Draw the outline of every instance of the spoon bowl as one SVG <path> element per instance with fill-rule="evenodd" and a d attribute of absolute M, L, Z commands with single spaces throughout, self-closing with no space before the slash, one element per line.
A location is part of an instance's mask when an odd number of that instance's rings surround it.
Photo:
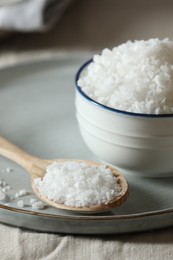
<path fill-rule="evenodd" d="M 36 186 L 34 182 L 35 178 L 43 178 L 46 172 L 47 167 L 54 162 L 64 163 L 70 160 L 64 159 L 46 160 L 35 157 L 29 154 L 22 150 L 18 147 L 4 138 L 0 136 L 0 155 L 1 155 L 15 162 L 27 170 L 31 177 L 31 185 L 34 192 L 37 197 L 44 202 L 52 207 L 65 210 L 74 211 L 85 213 L 95 213 L 104 211 L 108 211 L 114 208 L 119 206 L 127 199 L 128 195 L 128 184 L 124 176 L 120 173 L 112 166 L 106 166 L 111 169 L 113 176 L 117 178 L 117 181 L 121 188 L 120 194 L 112 200 L 105 204 L 97 205 L 93 205 L 86 207 L 76 207 L 68 206 L 62 203 L 55 202 L 49 199 L 41 193 L 39 191 Z M 94 162 L 86 160 L 73 160 L 79 162 L 84 162 L 90 166 L 101 166 L 101 163 Z"/>

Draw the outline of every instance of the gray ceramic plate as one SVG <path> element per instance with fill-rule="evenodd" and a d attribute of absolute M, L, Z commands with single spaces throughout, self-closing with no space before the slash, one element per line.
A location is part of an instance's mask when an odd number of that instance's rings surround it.
<path fill-rule="evenodd" d="M 75 96 L 74 85 L 74 79 L 75 73 L 80 65 L 89 58 L 89 55 L 60 55 L 59 57 L 49 60 L 30 62 L 6 68 L 0 70 L 0 134 L 9 139 L 28 152 L 36 156 L 44 158 L 80 158 L 96 160 L 87 148 L 83 142 L 80 135 L 75 117 L 74 96 Z M 25 201 L 25 207 L 20 209 L 17 205 L 17 200 L 11 202 L 9 206 L 5 206 L 1 201 L 0 208 L 0 221 L 3 223 L 45 232 L 52 232 L 78 234 L 102 234 L 125 233 L 150 230 L 169 226 L 173 225 L 173 178 L 159 179 L 152 179 L 132 177 L 128 177 L 130 188 L 130 197 L 123 205 L 110 213 L 94 215 L 86 215 L 74 214 L 58 210 L 48 207 L 43 210 L 34 211 L 30 205 L 29 200 L 34 197 L 30 185 L 30 179 L 28 174 L 20 167 L 0 156 L 0 177 L 13 187 L 9 192 L 12 196 L 15 192 L 24 188 L 30 193 L 26 196 L 21 198 Z M 8 172 L 4 169 L 9 167 L 14 171 Z"/>

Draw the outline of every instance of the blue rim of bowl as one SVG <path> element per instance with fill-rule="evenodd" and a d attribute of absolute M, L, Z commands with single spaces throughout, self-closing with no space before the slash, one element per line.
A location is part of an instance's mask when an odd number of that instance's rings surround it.
<path fill-rule="evenodd" d="M 121 114 L 137 117 L 141 117 L 156 118 L 164 118 L 173 117 L 173 115 L 172 113 L 168 114 L 150 114 L 138 113 L 125 111 L 109 107 L 97 102 L 84 93 L 81 88 L 77 83 L 80 78 L 80 76 L 83 71 L 89 64 L 93 62 L 93 59 L 90 59 L 84 63 L 79 69 L 76 74 L 75 79 L 75 84 L 76 88 L 81 95 L 87 100 L 97 106 L 101 108 L 109 111 L 114 112 Z"/>

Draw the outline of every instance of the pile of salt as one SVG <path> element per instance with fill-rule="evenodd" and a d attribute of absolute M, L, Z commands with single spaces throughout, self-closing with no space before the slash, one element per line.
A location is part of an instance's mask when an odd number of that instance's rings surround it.
<path fill-rule="evenodd" d="M 112 49 L 104 49 L 100 55 L 96 55 L 93 57 L 93 61 L 82 74 L 78 82 L 78 84 L 81 88 L 89 97 L 98 102 L 109 107 L 125 111 L 141 113 L 154 114 L 173 113 L 173 41 L 166 38 L 162 40 L 158 39 L 152 39 L 145 41 L 144 40 L 124 43 Z"/>
<path fill-rule="evenodd" d="M 104 166 L 90 166 L 85 163 L 80 163 L 72 161 L 69 161 L 65 163 L 59 163 L 55 162 L 47 167 L 47 171 L 43 179 L 39 178 L 35 178 L 35 184 L 40 193 L 47 197 L 50 200 L 70 206 L 81 207 L 88 206 L 105 204 L 114 199 L 118 195 L 120 195 L 121 189 L 120 185 L 118 183 L 117 178 L 113 176 L 112 171 L 108 168 Z"/>

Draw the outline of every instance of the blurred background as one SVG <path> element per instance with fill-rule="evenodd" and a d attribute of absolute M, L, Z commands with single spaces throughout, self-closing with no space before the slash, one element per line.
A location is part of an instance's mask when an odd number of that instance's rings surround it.
<path fill-rule="evenodd" d="M 168 37 L 173 40 L 173 1 L 169 0 L 73 0 L 69 1 L 57 0 L 2 0 L 0 3 L 0 51 L 5 51 L 12 50 L 17 51 L 50 49 L 91 50 L 100 50 L 106 47 L 112 47 L 128 40 L 141 39 L 145 39 L 157 37 L 162 38 Z M 35 25 L 29 25 L 35 20 L 37 20 Z M 38 2 L 37 10 L 34 9 L 37 3 Z M 40 7 L 41 11 L 38 11 Z"/>

